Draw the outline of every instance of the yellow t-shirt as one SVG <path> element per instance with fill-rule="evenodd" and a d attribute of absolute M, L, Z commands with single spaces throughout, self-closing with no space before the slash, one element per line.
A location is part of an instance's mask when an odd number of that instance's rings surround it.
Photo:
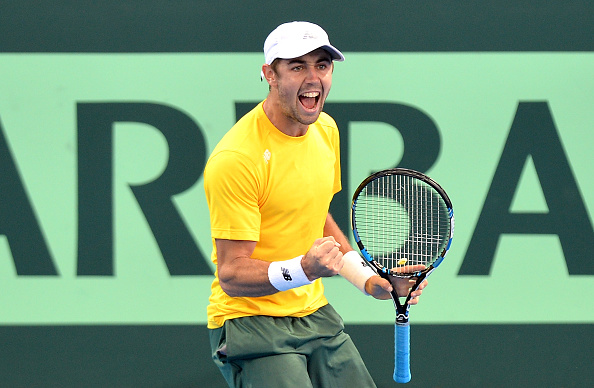
<path fill-rule="evenodd" d="M 341 189 L 339 133 L 334 120 L 324 112 L 309 128 L 306 134 L 300 137 L 287 136 L 277 129 L 267 117 L 261 103 L 238 121 L 213 150 L 204 172 L 204 185 L 210 213 L 213 248 L 211 259 L 217 265 L 217 255 L 214 239 L 248 240 L 257 242 L 252 257 L 266 261 L 276 261 L 287 260 L 306 253 L 316 239 L 323 236 L 323 229 L 332 196 Z M 317 279 L 312 284 L 261 297 L 229 297 L 220 286 L 216 272 L 207 309 L 209 328 L 221 327 L 227 319 L 256 315 L 305 317 L 327 304 L 321 279 Z"/>

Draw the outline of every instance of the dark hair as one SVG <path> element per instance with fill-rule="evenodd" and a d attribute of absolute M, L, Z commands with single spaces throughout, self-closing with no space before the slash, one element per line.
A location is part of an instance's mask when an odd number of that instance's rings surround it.
<path fill-rule="evenodd" d="M 272 63 L 270 65 L 271 68 L 275 74 L 278 74 L 277 70 L 278 66 L 279 63 L 277 59 L 274 59 Z M 271 86 L 269 84 L 269 91 L 271 90 Z"/>

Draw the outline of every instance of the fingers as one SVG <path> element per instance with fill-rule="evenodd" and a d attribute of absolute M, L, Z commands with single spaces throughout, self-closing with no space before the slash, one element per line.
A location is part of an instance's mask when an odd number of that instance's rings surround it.
<path fill-rule="evenodd" d="M 326 237 L 321 239 L 316 240 L 314 244 L 315 253 L 319 256 L 330 254 L 336 254 L 339 250 L 340 244 L 337 243 L 331 235 L 330 237 Z"/>
<path fill-rule="evenodd" d="M 302 261 L 302 267 L 309 278 L 328 277 L 336 275 L 342 269 L 343 263 L 342 254 L 339 249 L 340 245 L 335 240 L 332 236 L 321 238 L 316 240 L 313 245 L 307 253 Z"/>
<path fill-rule="evenodd" d="M 334 272 L 332 275 L 336 275 L 342 268 L 343 265 L 342 254 L 339 249 L 340 244 L 335 241 L 332 236 L 322 239 L 323 241 L 315 248 L 316 252 L 315 251 L 319 263 L 323 266 Z"/>
<path fill-rule="evenodd" d="M 424 270 L 426 268 L 424 265 L 420 264 L 415 264 L 417 265 L 410 265 L 393 268 L 391 270 L 397 273 L 406 273 L 408 274 L 413 273 Z"/>
<path fill-rule="evenodd" d="M 393 277 L 393 283 L 396 290 L 397 294 L 401 297 L 408 295 L 412 287 L 415 285 L 416 281 L 414 278 L 403 278 Z M 422 293 L 424 288 L 426 287 L 428 283 L 426 279 L 422 281 L 416 290 L 410 293 L 410 299 L 408 304 L 413 305 L 418 303 L 418 300 Z"/>
<path fill-rule="evenodd" d="M 388 281 L 376 275 L 368 279 L 365 286 L 366 292 L 375 298 L 383 300 L 391 298 L 391 292 L 393 289 L 393 285 Z M 394 286 L 396 289 L 398 295 L 402 296 L 406 296 L 415 283 L 415 279 L 394 278 Z M 408 303 L 410 305 L 418 304 L 419 298 L 422 294 L 423 290 L 428 284 L 427 280 L 424 280 L 415 291 L 411 293 L 411 297 Z"/>
<path fill-rule="evenodd" d="M 428 284 L 427 280 L 424 280 L 415 291 L 411 293 L 411 299 L 410 299 L 408 304 L 411 305 L 417 304 L 419 300 L 419 298 L 422 294 L 423 290 L 427 285 Z"/>

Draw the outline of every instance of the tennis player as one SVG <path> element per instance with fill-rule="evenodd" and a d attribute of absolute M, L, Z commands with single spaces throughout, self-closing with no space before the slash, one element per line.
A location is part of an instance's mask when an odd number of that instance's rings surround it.
<path fill-rule="evenodd" d="M 278 26 L 267 38 L 264 45 L 265 64 L 261 67 L 261 76 L 269 85 L 268 97 L 238 121 L 213 150 L 204 172 L 204 184 L 210 214 L 213 243 L 212 259 L 217 267 L 208 309 L 208 323 L 213 358 L 230 387 L 376 387 L 350 337 L 345 333 L 342 319 L 325 298 L 322 278 L 340 274 L 366 294 L 379 299 L 389 299 L 392 285 L 375 274 L 352 247 L 329 213 L 329 205 L 334 194 L 341 190 L 340 174 L 339 135 L 335 121 L 322 110 L 331 87 L 334 61 L 344 61 L 344 55 L 330 44 L 327 34 L 320 26 L 307 22 L 292 22 Z M 411 285 L 409 281 L 400 279 L 395 284 L 398 294 L 406 295 Z M 417 303 L 425 283 L 414 295 L 411 304 Z"/>

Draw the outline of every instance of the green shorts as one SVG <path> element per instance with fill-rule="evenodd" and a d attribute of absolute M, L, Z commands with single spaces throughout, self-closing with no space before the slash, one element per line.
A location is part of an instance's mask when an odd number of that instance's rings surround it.
<path fill-rule="evenodd" d="M 252 316 L 228 320 L 223 327 L 209 330 L 213 359 L 225 378 L 230 387 L 282 388 L 333 387 L 339 388 L 352 387 L 362 388 L 376 387 L 359 353 L 349 335 L 345 333 L 342 319 L 330 305 L 326 305 L 310 315 L 300 318 L 286 317 Z"/>

